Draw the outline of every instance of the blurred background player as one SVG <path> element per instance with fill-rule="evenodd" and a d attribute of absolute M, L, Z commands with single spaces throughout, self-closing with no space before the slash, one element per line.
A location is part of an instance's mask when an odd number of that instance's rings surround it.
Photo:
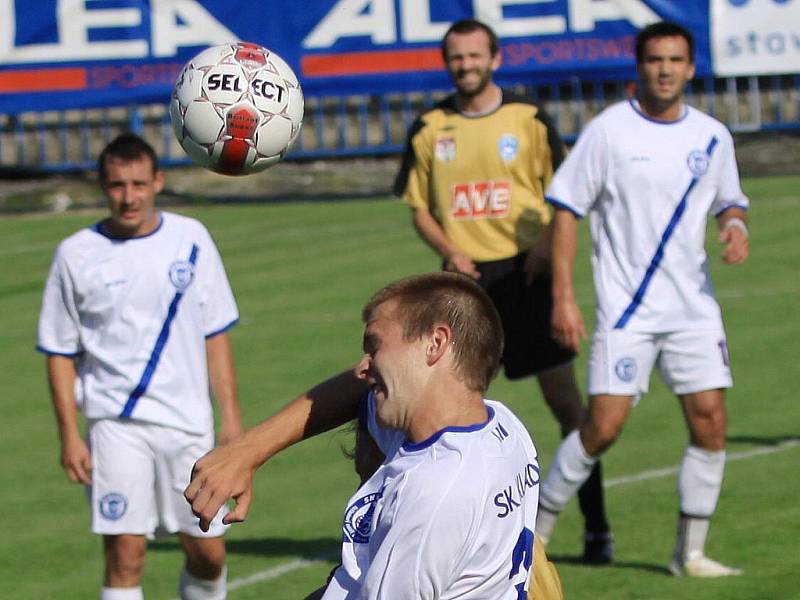
<path fill-rule="evenodd" d="M 99 182 L 108 201 L 109 217 L 67 238 L 57 247 L 45 288 L 39 324 L 38 349 L 47 355 L 47 372 L 61 440 L 62 465 L 71 481 L 89 486 L 92 515 L 92 531 L 103 536 L 105 564 L 102 600 L 135 600 L 143 597 L 140 585 L 147 539 L 158 530 L 178 534 L 186 560 L 178 585 L 182 599 L 221 599 L 226 597 L 224 526 L 219 518 L 204 533 L 180 493 L 188 483 L 192 463 L 214 446 L 214 423 L 209 394 L 209 381 L 221 414 L 220 441 L 224 443 L 242 432 L 233 361 L 227 330 L 239 319 L 237 309 L 219 253 L 205 227 L 194 219 L 155 210 L 155 198 L 165 182 L 155 152 L 143 139 L 127 134 L 114 139 L 102 152 L 98 160 Z M 88 422 L 87 442 L 81 437 L 76 413 L 79 405 Z"/>
<path fill-rule="evenodd" d="M 684 103 L 684 88 L 695 74 L 693 37 L 681 26 L 661 22 L 641 30 L 635 43 L 639 86 L 636 98 L 609 107 L 589 124 L 551 182 L 547 199 L 556 206 L 553 237 L 553 332 L 565 347 L 577 349 L 586 332 L 572 286 L 577 220 L 591 213 L 592 257 L 597 303 L 589 366 L 589 420 L 564 440 L 543 484 L 538 534 L 549 539 L 557 516 L 593 468 L 598 456 L 617 439 L 634 403 L 648 388 L 651 370 L 655 364 L 665 382 L 680 399 L 690 436 L 678 477 L 680 511 L 677 543 L 670 571 L 676 575 L 715 577 L 741 573 L 705 556 L 704 549 L 709 523 L 719 496 L 724 471 L 726 418 L 724 389 L 732 385 L 725 334 L 708 272 L 704 241 L 708 213 L 716 216 L 725 264 L 743 263 L 749 252 L 745 210 L 749 204 L 740 187 L 732 137 L 722 124 Z"/>
<path fill-rule="evenodd" d="M 496 35 L 486 24 L 470 19 L 454 23 L 443 38 L 441 49 L 446 66 L 456 91 L 418 119 L 409 131 L 406 153 L 394 189 L 411 206 L 414 226 L 424 241 L 443 258 L 444 269 L 473 277 L 488 292 L 500 314 L 505 334 L 505 345 L 502 360 L 507 378 L 514 380 L 535 375 L 545 400 L 560 425 L 562 437 L 580 426 L 585 413 L 572 365 L 576 352 L 553 341 L 550 330 L 551 296 L 549 255 L 551 210 L 544 201 L 544 190 L 564 155 L 563 145 L 550 119 L 528 99 L 508 96 L 493 81 L 493 73 L 502 63 Z M 613 544 L 604 509 L 601 469 L 599 461 L 578 494 L 586 528 L 583 560 L 594 565 L 612 562 Z"/>
<path fill-rule="evenodd" d="M 470 279 L 454 273 L 435 273 L 400 279 L 377 292 L 364 307 L 363 357 L 355 368 L 317 386 L 227 446 L 216 449 L 196 463 L 186 495 L 204 527 L 230 497 L 237 502 L 224 522 L 243 521 L 252 499 L 253 472 L 274 455 L 297 442 L 356 418 L 365 390 L 369 393 L 364 407 L 369 432 L 386 458 L 350 499 L 343 518 L 342 561 L 322 596 L 326 600 L 357 598 L 412 600 L 423 598 L 519 598 L 527 589 L 533 554 L 535 513 L 538 502 L 538 456 L 525 426 L 501 403 L 482 398 L 497 370 L 504 341 L 500 320 L 490 298 Z"/>

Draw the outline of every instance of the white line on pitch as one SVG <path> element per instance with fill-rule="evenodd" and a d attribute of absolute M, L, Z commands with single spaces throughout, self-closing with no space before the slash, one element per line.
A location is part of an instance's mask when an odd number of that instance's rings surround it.
<path fill-rule="evenodd" d="M 634 475 L 626 476 L 604 480 L 604 488 L 613 487 L 641 481 L 665 477 L 677 474 L 679 470 L 679 466 L 669 467 L 644 471 Z M 765 446 L 739 452 L 731 453 L 726 455 L 726 462 L 741 460 L 748 458 L 776 453 L 792 448 L 800 446 L 800 440 L 796 439 L 791 439 L 779 443 L 774 446 Z"/>
<path fill-rule="evenodd" d="M 247 577 L 235 579 L 228 583 L 228 590 L 231 591 L 257 583 L 273 580 L 287 573 L 320 563 L 329 561 L 321 557 L 313 559 L 297 559 L 269 569 L 255 573 Z M 725 457 L 727 462 L 741 460 L 753 457 L 777 453 L 800 446 L 800 439 L 791 439 L 779 443 L 774 446 L 765 446 L 729 454 Z M 614 487 L 646 480 L 660 478 L 677 474 L 678 466 L 665 468 L 648 470 L 634 475 L 608 479 L 604 483 L 604 487 Z"/>

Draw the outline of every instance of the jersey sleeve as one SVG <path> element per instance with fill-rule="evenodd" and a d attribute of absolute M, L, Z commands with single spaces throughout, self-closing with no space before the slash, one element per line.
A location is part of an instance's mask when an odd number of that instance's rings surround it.
<path fill-rule="evenodd" d="M 219 252 L 207 230 L 203 227 L 203 244 L 198 261 L 198 270 L 201 281 L 201 299 L 204 335 L 208 338 L 223 332 L 237 323 L 239 318 L 238 308 Z"/>
<path fill-rule="evenodd" d="M 604 186 L 608 162 L 608 146 L 604 130 L 596 118 L 584 129 L 575 145 L 557 170 L 545 193 L 546 200 L 555 207 L 569 210 L 579 218 L 583 217 L 591 208 Z"/>
<path fill-rule="evenodd" d="M 72 281 L 61 246 L 55 252 L 45 286 L 38 326 L 37 343 L 37 349 L 45 354 L 73 356 L 78 354 L 82 351 L 79 332 L 79 317 L 74 297 Z"/>
<path fill-rule="evenodd" d="M 394 184 L 394 192 L 404 200 L 409 205 L 416 208 L 431 208 L 430 204 L 432 200 L 430 196 L 430 174 L 432 159 L 432 150 L 425 134 L 425 123 L 420 117 L 412 126 L 409 131 L 406 147 L 400 170 Z"/>
<path fill-rule="evenodd" d="M 721 169 L 719 174 L 717 194 L 709 210 L 712 215 L 716 216 L 729 208 L 736 207 L 745 209 L 749 208 L 749 200 L 741 189 L 738 168 L 736 161 L 733 141 L 729 132 L 725 129 L 724 134 L 720 136 L 721 142 L 718 150 L 721 163 Z"/>
<path fill-rule="evenodd" d="M 453 489 L 441 489 L 441 481 L 447 476 L 437 477 L 438 485 L 432 485 L 418 473 L 412 473 L 409 479 L 399 489 L 398 498 L 389 499 L 384 509 L 393 512 L 390 528 L 376 530 L 373 535 L 380 538 L 378 548 L 365 575 L 361 597 L 377 600 L 432 600 L 440 598 L 449 590 L 458 562 L 468 550 L 468 540 L 475 527 L 476 517 L 470 496 Z"/>
<path fill-rule="evenodd" d="M 546 140 L 547 156 L 542 156 L 546 163 L 542 165 L 543 181 L 545 189 L 550 183 L 554 173 L 562 163 L 566 155 L 564 145 L 552 119 L 543 109 L 538 108 L 535 118 L 544 126 Z"/>

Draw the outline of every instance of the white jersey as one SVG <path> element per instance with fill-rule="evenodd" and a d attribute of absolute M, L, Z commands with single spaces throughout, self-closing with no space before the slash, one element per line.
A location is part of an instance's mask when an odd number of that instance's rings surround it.
<path fill-rule="evenodd" d="M 731 134 L 719 121 L 687 105 L 683 118 L 668 123 L 651 120 L 640 112 L 634 100 L 611 105 L 588 124 L 570 154 L 557 171 L 547 191 L 547 201 L 580 217 L 591 214 L 592 261 L 596 294 L 597 330 L 620 329 L 651 333 L 721 326 L 721 316 L 708 272 L 704 246 L 707 218 L 734 206 L 747 209 L 749 202 L 741 190 Z"/>
<path fill-rule="evenodd" d="M 344 515 L 342 561 L 323 596 L 323 600 L 359 599 L 378 600 L 481 599 L 508 600 L 524 598 L 532 565 L 533 539 L 538 503 L 539 466 L 536 450 L 524 425 L 501 403 L 485 400 L 490 419 L 476 426 L 446 428 L 418 445 L 408 442 L 401 431 L 383 429 L 375 420 L 374 398 L 368 400 L 368 419 L 370 431 L 387 458 L 372 477 L 351 497 Z"/>
<path fill-rule="evenodd" d="M 193 433 L 213 431 L 213 418 L 209 395 L 205 339 L 226 330 L 238 320 L 237 307 L 219 254 L 205 226 L 193 219 L 162 211 L 158 228 L 147 236 L 125 239 L 110 238 L 98 225 L 81 230 L 63 241 L 57 248 L 45 288 L 39 324 L 37 349 L 47 354 L 75 356 L 78 362 L 77 402 L 88 419 L 131 418 L 176 428 Z"/>

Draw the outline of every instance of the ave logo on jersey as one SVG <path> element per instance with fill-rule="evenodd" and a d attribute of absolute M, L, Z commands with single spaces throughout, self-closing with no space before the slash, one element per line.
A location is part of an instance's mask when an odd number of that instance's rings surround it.
<path fill-rule="evenodd" d="M 517 137 L 511 134 L 504 134 L 498 141 L 498 149 L 500 157 L 505 163 L 513 161 L 516 157 L 518 152 L 519 144 Z"/>
<path fill-rule="evenodd" d="M 436 142 L 434 151 L 436 159 L 441 162 L 450 162 L 456 158 L 456 141 L 454 137 L 443 137 L 437 139 Z"/>
<path fill-rule="evenodd" d="M 709 163 L 709 154 L 700 150 L 694 150 L 687 156 L 687 164 L 694 177 L 698 178 L 703 176 L 708 169 Z"/>
<path fill-rule="evenodd" d="M 345 540 L 354 543 L 364 544 L 369 542 L 373 517 L 377 502 L 382 496 L 382 489 L 381 491 L 370 493 L 356 500 L 346 509 L 343 521 L 343 525 Z"/>
<path fill-rule="evenodd" d="M 453 184 L 451 188 L 451 217 L 455 220 L 473 220 L 483 218 L 501 218 L 507 216 L 510 210 L 511 192 L 510 181 L 491 181 L 460 183 Z"/>
<path fill-rule="evenodd" d="M 118 520 L 127 512 L 128 502 L 126 497 L 120 493 L 112 492 L 104 495 L 99 501 L 100 514 L 106 519 L 111 520 Z"/>
<path fill-rule="evenodd" d="M 188 261 L 181 261 L 179 260 L 172 263 L 169 269 L 169 278 L 174 287 L 180 292 L 185 291 L 191 284 L 194 278 L 194 265 Z"/>

